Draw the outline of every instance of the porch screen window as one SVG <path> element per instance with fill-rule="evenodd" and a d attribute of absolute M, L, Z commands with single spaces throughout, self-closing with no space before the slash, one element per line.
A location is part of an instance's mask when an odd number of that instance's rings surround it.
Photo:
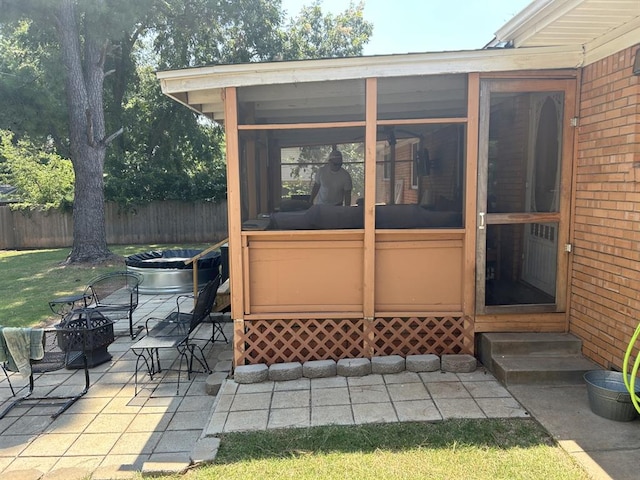
<path fill-rule="evenodd" d="M 339 128 L 282 129 L 240 132 L 240 163 L 242 223 L 244 230 L 312 230 L 335 229 L 362 229 L 364 220 L 362 203 L 364 194 L 364 127 Z M 351 180 L 351 193 L 343 204 L 322 204 L 318 197 L 312 202 L 312 192 L 319 170 L 327 165 L 328 158 L 334 149 L 342 153 L 342 171 L 335 176 L 343 177 L 348 173 Z"/>
<path fill-rule="evenodd" d="M 243 125 L 272 124 L 292 124 L 364 121 L 365 115 L 365 85 L 363 80 L 346 80 L 344 81 L 316 82 L 302 82 L 285 84 L 244 87 L 238 89 L 238 106 L 239 124 Z"/>
<path fill-rule="evenodd" d="M 432 124 L 409 124 L 387 125 L 379 127 L 377 143 L 376 194 L 376 229 L 435 228 L 462 228 L 465 126 L 461 124 Z"/>
<path fill-rule="evenodd" d="M 454 118 L 467 117 L 467 75 L 431 75 L 429 76 L 419 76 L 380 78 L 378 82 L 378 120 L 438 118 Z"/>

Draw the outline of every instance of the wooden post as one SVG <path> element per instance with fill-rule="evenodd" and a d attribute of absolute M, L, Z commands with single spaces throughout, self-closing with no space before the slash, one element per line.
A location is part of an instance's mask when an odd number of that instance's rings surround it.
<path fill-rule="evenodd" d="M 365 325 L 365 329 L 363 333 L 366 337 L 369 345 L 368 352 L 369 359 L 374 353 L 374 342 L 375 338 L 373 329 L 375 310 L 375 222 L 376 178 L 377 106 L 377 78 L 367 78 L 366 83 L 366 106 L 365 129 L 365 175 L 364 230 L 363 299 L 363 309 Z"/>
<path fill-rule="evenodd" d="M 466 340 L 468 349 L 472 354 L 474 349 L 473 340 L 473 334 L 475 317 L 476 271 L 476 241 L 477 193 L 478 151 L 479 125 L 480 82 L 478 73 L 469 73 L 468 80 L 467 123 L 466 148 L 466 170 L 464 204 L 465 208 L 464 215 L 466 228 L 465 233 L 463 268 L 462 276 L 463 282 L 463 316 L 467 316 L 470 320 L 471 340 Z"/>
<path fill-rule="evenodd" d="M 238 366 L 244 350 L 242 340 L 244 336 L 243 287 L 243 269 L 241 239 L 241 217 L 240 208 L 241 202 L 240 185 L 239 146 L 237 105 L 237 91 L 235 87 L 229 87 L 224 89 L 225 123 L 227 167 L 227 185 L 229 241 L 231 312 L 234 323 L 234 366 Z"/>

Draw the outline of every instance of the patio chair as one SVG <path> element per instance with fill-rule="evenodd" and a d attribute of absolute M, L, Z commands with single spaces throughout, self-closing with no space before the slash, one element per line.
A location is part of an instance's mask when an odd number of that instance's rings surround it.
<path fill-rule="evenodd" d="M 231 314 L 227 311 L 228 305 L 228 298 L 229 294 L 228 285 L 228 280 L 219 287 L 213 310 L 202 322 L 212 324 L 212 329 L 211 336 L 205 340 L 207 340 L 207 345 L 210 341 L 213 345 L 217 341 L 223 341 L 226 345 L 229 341 L 223 329 L 223 324 L 231 322 Z M 221 282 L 224 275 L 221 274 Z"/>
<path fill-rule="evenodd" d="M 229 341 L 223 329 L 223 324 L 231 322 L 230 313 L 218 312 L 212 312 L 202 321 L 205 323 L 212 323 L 212 332 L 211 337 L 207 338 L 207 343 L 211 342 L 212 344 L 219 340 L 224 342 L 226 345 Z"/>
<path fill-rule="evenodd" d="M 137 308 L 139 295 L 138 290 L 142 279 L 140 275 L 125 271 L 118 271 L 101 275 L 91 280 L 85 290 L 85 295 L 90 295 L 89 308 L 97 308 L 106 317 L 115 323 L 119 320 L 128 319 L 129 325 L 129 334 L 133 340 L 143 327 L 141 326 L 134 333 L 133 324 L 133 312 Z"/>
<path fill-rule="evenodd" d="M 176 395 L 179 395 L 180 378 L 183 362 L 187 367 L 187 374 L 189 380 L 193 371 L 193 361 L 197 361 L 206 373 L 210 373 L 210 369 L 201 347 L 193 341 L 192 334 L 210 314 L 214 304 L 221 276 L 217 275 L 213 280 L 209 281 L 199 293 L 193 310 L 187 313 L 181 310 L 185 298 L 194 297 L 190 295 L 181 295 L 176 298 L 177 310 L 171 313 L 165 319 L 149 318 L 145 323 L 146 335 L 131 346 L 132 352 L 137 356 L 134 379 L 135 385 L 135 396 L 138 392 L 138 371 L 143 361 L 151 380 L 155 374 L 162 372 L 159 353 L 159 349 L 176 349 L 179 356 L 178 377 L 176 391 Z"/>
<path fill-rule="evenodd" d="M 73 327 L 62 327 L 58 325 L 52 328 L 17 328 L 3 327 L 0 332 L 0 359 L 2 368 L 7 378 L 13 397 L 17 397 L 12 379 L 18 374 L 28 378 L 27 393 L 10 401 L 0 414 L 0 420 L 15 407 L 25 405 L 31 406 L 42 403 L 60 405 L 59 409 L 52 414 L 51 418 L 55 419 L 79 399 L 86 394 L 90 386 L 90 380 L 86 352 L 88 348 L 87 340 L 91 334 L 91 330 L 77 325 Z M 50 390 L 49 394 L 40 396 L 33 395 L 37 380 L 44 374 L 60 370 L 72 363 L 81 361 L 84 372 L 84 387 L 78 392 L 66 395 L 56 395 L 57 386 L 53 386 L 49 383 L 43 382 L 42 389 Z M 7 372 L 16 372 L 10 377 Z"/>

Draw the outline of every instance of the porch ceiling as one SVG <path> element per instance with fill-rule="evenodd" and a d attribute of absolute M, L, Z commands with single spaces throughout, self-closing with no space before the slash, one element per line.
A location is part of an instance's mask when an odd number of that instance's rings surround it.
<path fill-rule="evenodd" d="M 295 92 L 289 88 L 284 91 L 301 99 L 310 118 L 318 118 L 327 107 L 327 97 L 313 86 L 320 82 L 361 79 L 368 77 L 382 78 L 427 75 L 443 75 L 473 72 L 510 71 L 533 69 L 558 69 L 577 68 L 582 64 L 583 53 L 581 48 L 546 47 L 529 49 L 525 52 L 518 49 L 498 49 L 375 56 L 296 61 L 222 65 L 158 72 L 157 76 L 161 83 L 163 93 L 194 110 L 220 123 L 224 123 L 224 105 L 223 92 L 225 87 L 241 87 L 260 86 L 264 87 L 261 103 L 262 108 L 272 108 L 273 117 L 282 116 L 275 110 L 284 107 L 280 93 L 284 84 L 295 85 Z M 331 115 L 335 122 L 336 116 L 335 109 Z M 269 116 L 268 111 L 263 111 L 262 116 Z M 287 97 L 287 103 L 296 100 Z"/>

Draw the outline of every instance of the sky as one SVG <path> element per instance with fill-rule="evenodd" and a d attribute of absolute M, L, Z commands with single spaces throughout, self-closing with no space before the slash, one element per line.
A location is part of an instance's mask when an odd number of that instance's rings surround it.
<path fill-rule="evenodd" d="M 493 39 L 495 32 L 531 2 L 531 0 L 365 0 L 364 18 L 373 24 L 373 33 L 363 51 L 363 55 L 378 55 L 399 53 L 430 52 L 480 49 Z M 349 5 L 349 0 L 321 0 L 321 6 L 324 13 L 336 14 L 347 9 Z M 297 15 L 303 6 L 312 4 L 312 0 L 282 0 L 283 9 L 291 16 Z"/>

